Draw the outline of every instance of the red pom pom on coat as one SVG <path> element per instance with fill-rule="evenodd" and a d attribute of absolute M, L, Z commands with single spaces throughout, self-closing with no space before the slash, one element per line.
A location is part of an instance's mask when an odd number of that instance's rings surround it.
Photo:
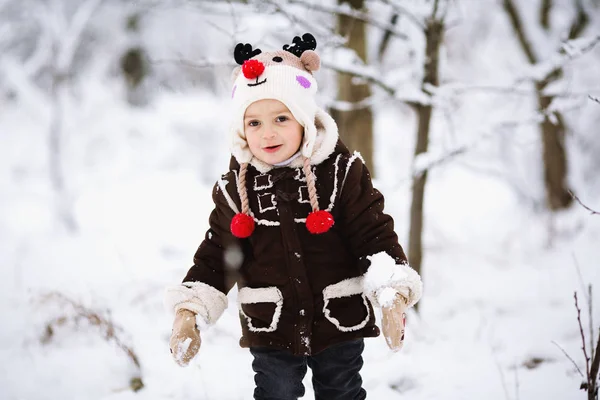
<path fill-rule="evenodd" d="M 233 218 L 231 222 L 230 229 L 233 235 L 241 239 L 249 237 L 253 232 L 255 227 L 255 223 L 254 219 L 250 216 L 242 213 L 237 213 Z"/>
<path fill-rule="evenodd" d="M 263 63 L 257 60 L 246 60 L 242 65 L 242 72 L 244 76 L 248 79 L 255 79 L 259 77 L 264 71 L 265 67 Z"/>
<path fill-rule="evenodd" d="M 332 214 L 325 210 L 319 210 L 310 213 L 306 220 L 306 226 L 310 233 L 315 234 L 319 234 L 327 232 L 334 224 L 334 220 Z"/>

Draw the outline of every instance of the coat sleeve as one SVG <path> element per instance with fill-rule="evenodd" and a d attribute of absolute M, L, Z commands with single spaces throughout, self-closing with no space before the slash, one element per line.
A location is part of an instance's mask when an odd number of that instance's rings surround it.
<path fill-rule="evenodd" d="M 421 298 L 422 284 L 419 274 L 411 268 L 394 230 L 394 222 L 391 216 L 384 212 L 384 197 L 378 190 L 373 187 L 370 174 L 359 154 L 355 153 L 348 161 L 340 199 L 342 208 L 341 229 L 345 235 L 352 252 L 365 272 L 364 289 L 374 303 L 381 306 L 390 305 L 396 294 L 401 294 L 406 300 L 409 306 L 413 305 Z"/>
<path fill-rule="evenodd" d="M 242 241 L 232 235 L 229 228 L 236 206 L 225 188 L 226 181 L 221 180 L 221 186 L 218 182 L 213 188 L 213 199 L 215 206 L 209 217 L 209 227 L 204 239 L 195 253 L 193 260 L 193 264 L 180 285 L 168 287 L 165 294 L 165 307 L 172 312 L 176 312 L 180 309 L 187 309 L 202 317 L 206 324 L 211 325 L 215 323 L 226 309 L 228 303 L 226 294 L 235 284 L 237 273 L 243 261 Z"/>

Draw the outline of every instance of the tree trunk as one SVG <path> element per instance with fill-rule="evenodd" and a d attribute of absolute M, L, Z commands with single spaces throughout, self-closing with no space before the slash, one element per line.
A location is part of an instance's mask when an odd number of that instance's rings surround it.
<path fill-rule="evenodd" d="M 573 202 L 566 181 L 567 171 L 568 173 L 565 147 L 564 143 L 566 130 L 562 115 L 558 112 L 554 112 L 555 121 L 551 121 L 548 117 L 545 117 L 541 124 L 544 171 L 544 179 L 546 190 L 546 198 L 547 206 L 552 210 L 558 210 L 566 208 Z M 538 106 L 540 110 L 546 110 L 553 100 L 554 96 L 547 96 L 543 95 L 543 90 L 551 80 L 547 80 L 536 85 L 538 101 Z M 561 75 L 558 70 L 557 75 Z"/>
<path fill-rule="evenodd" d="M 131 44 L 122 56 L 120 62 L 121 69 L 127 86 L 127 99 L 130 105 L 135 106 L 145 106 L 148 102 L 147 95 L 142 84 L 149 72 L 149 64 L 146 52 L 142 46 L 138 44 L 139 40 L 139 28 L 141 16 L 139 12 L 129 16 L 127 20 L 126 27 Z"/>
<path fill-rule="evenodd" d="M 546 191 L 546 203 L 549 209 L 556 210 L 567 208 L 572 202 L 567 182 L 568 165 L 564 142 L 566 130 L 563 117 L 558 111 L 554 113 L 556 123 L 553 123 L 546 115 L 540 125 L 543 153 L 543 159 L 544 179 Z M 504 6 L 522 49 L 531 64 L 535 64 L 539 61 L 529 40 L 526 36 L 522 21 L 513 0 L 504 0 Z M 555 97 L 543 95 L 543 91 L 548 84 L 562 78 L 562 70 L 558 69 L 549 74 L 543 81 L 536 83 L 536 89 L 539 111 L 544 113 Z M 568 38 L 573 39 L 579 35 L 587 23 L 586 15 L 581 7 L 573 23 Z M 553 4 L 551 0 L 544 0 L 541 5 L 540 12 L 540 25 L 546 30 L 550 30 L 549 19 L 549 14 Z"/>
<path fill-rule="evenodd" d="M 331 110 L 331 114 L 337 123 L 341 139 L 351 151 L 355 150 L 360 151 L 370 172 L 374 177 L 373 150 L 373 120 L 372 111 L 368 106 L 357 110 L 349 111 Z M 339 15 L 338 20 L 337 33 L 348 38 L 347 48 L 354 50 L 363 62 L 367 62 L 367 46 L 366 23 L 347 16 Z M 353 77 L 347 74 L 338 73 L 338 100 L 355 103 L 371 96 L 370 84 L 353 84 Z M 354 9 L 359 10 L 364 7 L 364 0 L 338 0 L 339 4 L 348 4 Z"/>
<path fill-rule="evenodd" d="M 409 247 L 408 252 L 410 264 L 419 274 L 421 270 L 422 256 L 423 207 L 424 201 L 425 187 L 427 179 L 427 170 L 413 178 L 413 190 L 410 217 Z M 427 21 L 425 30 L 426 40 L 426 44 L 423 82 L 422 87 L 429 85 L 438 86 L 439 49 L 443 39 L 443 30 L 444 26 L 443 21 L 432 18 Z M 418 104 L 416 107 L 419 119 L 415 152 L 415 157 L 423 153 L 427 152 L 432 111 L 432 107 L 430 104 L 426 105 Z"/>

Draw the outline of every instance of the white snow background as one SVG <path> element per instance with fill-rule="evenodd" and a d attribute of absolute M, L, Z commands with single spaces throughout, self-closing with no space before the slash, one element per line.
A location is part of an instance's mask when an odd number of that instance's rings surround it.
<path fill-rule="evenodd" d="M 122 28 L 124 8 L 112 2 L 101 6 L 90 25 L 95 35 L 64 95 L 62 162 L 69 201 L 78 229 L 69 232 L 57 216 L 56 198 L 49 181 L 48 134 L 53 112 L 45 81 L 27 75 L 25 59 L 7 51 L 0 58 L 0 400 L 251 399 L 254 379 L 249 351 L 238 347 L 240 332 L 234 290 L 229 294 L 230 306 L 217 325 L 203 333 L 199 356 L 186 369 L 175 365 L 168 348 L 172 319 L 162 306 L 164 286 L 181 282 L 206 231 L 213 183 L 228 166 L 227 113 L 230 68 L 194 70 L 172 62 L 155 62 L 145 91 L 149 102 L 140 108 L 128 105 L 117 60 L 127 41 Z M 386 210 L 394 217 L 402 245 L 408 246 L 411 172 L 464 145 L 469 150 L 431 169 L 426 189 L 423 278 L 424 288 L 419 314 L 410 313 L 405 345 L 400 353 L 389 352 L 383 338 L 367 339 L 362 374 L 370 399 L 526 400 L 585 399 L 580 376 L 560 348 L 570 355 L 583 372 L 585 365 L 573 294 L 577 290 L 588 344 L 587 284 L 594 284 L 593 315 L 596 336 L 600 322 L 600 218 L 575 203 L 568 211 L 552 214 L 544 210 L 540 136 L 535 121 L 535 96 L 477 91 L 453 96 L 452 85 L 510 87 L 520 78 L 535 73 L 522 56 L 504 15 L 494 2 L 471 2 L 459 9 L 442 51 L 441 83 L 448 85 L 437 96 L 429 154 L 414 161 L 415 117 L 408 106 L 375 90 L 376 186 L 386 195 Z M 209 18 L 185 1 L 177 6 L 152 9 L 144 16 L 140 39 L 153 61 L 175 59 L 231 61 L 234 41 L 220 30 L 233 30 L 229 15 Z M 555 106 L 569 108 L 565 115 L 573 132 L 567 139 L 571 187 L 589 207 L 600 211 L 599 148 L 600 104 L 581 96 Z M 237 39 L 273 48 L 307 29 L 280 17 L 237 14 Z M 390 83 L 402 88 L 397 98 L 417 93 L 422 55 L 407 53 L 408 44 L 396 41 L 381 67 Z M 565 90 L 600 96 L 599 53 L 598 48 L 569 63 Z M 316 74 L 322 89 L 321 102 L 331 100 L 335 82 L 329 70 Z M 140 376 L 145 387 L 136 393 L 130 389 L 130 379 Z M 335 64 L 335 51 L 325 45 L 322 56 Z M 550 60 L 556 41 L 539 47 Z M 139 370 L 123 348 L 130 348 L 139 361 Z M 309 372 L 306 378 L 307 399 L 313 399 Z M 371 35 L 375 41 L 382 32 L 372 28 Z M 552 17 L 561 22 L 560 7 Z"/>

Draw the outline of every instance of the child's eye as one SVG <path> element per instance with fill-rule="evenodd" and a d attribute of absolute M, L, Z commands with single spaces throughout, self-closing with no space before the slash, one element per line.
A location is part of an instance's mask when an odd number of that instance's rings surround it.
<path fill-rule="evenodd" d="M 278 116 L 276 119 L 277 122 L 284 122 L 288 120 L 289 118 L 286 116 Z"/>
<path fill-rule="evenodd" d="M 250 121 L 248 124 L 249 126 L 254 127 L 258 126 L 259 125 L 259 121 L 253 120 L 254 121 Z"/>

